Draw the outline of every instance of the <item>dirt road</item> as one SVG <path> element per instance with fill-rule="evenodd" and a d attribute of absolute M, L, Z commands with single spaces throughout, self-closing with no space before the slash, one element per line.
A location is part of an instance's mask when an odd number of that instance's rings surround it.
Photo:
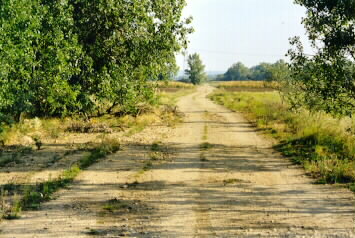
<path fill-rule="evenodd" d="M 0 224 L 0 237 L 168 237 L 354 237 L 354 220 L 355 212 L 354 195 L 348 190 L 326 185 L 315 185 L 313 181 L 304 175 L 304 171 L 289 162 L 271 149 L 271 143 L 257 133 L 255 129 L 239 115 L 209 101 L 206 97 L 214 88 L 202 85 L 195 93 L 181 98 L 178 104 L 179 108 L 185 115 L 185 121 L 176 128 L 152 128 L 146 132 L 147 138 L 139 144 L 128 145 L 121 151 L 83 172 L 69 189 L 59 192 L 56 199 L 43 205 L 40 211 L 25 212 L 20 220 L 6 221 Z M 152 148 L 151 144 L 158 139 L 162 142 Z"/>

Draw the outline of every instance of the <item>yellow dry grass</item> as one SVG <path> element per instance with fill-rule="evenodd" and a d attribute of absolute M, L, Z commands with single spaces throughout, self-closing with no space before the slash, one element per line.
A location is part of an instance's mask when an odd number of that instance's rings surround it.
<path fill-rule="evenodd" d="M 228 82 L 221 82 L 217 84 L 217 88 L 231 89 L 232 88 L 251 88 L 264 89 L 262 88 L 271 89 L 277 89 L 279 85 L 277 82 L 258 81 L 232 81 Z"/>
<path fill-rule="evenodd" d="M 175 81 L 162 81 L 158 82 L 154 82 L 155 85 L 156 83 L 157 88 L 163 89 L 168 88 L 188 89 L 190 89 L 194 88 L 194 85 L 190 83 L 187 83 Z"/>

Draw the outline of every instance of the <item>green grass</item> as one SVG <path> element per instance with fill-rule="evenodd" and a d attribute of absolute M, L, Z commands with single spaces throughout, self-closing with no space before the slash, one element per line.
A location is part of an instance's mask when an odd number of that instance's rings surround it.
<path fill-rule="evenodd" d="M 162 152 L 162 149 L 161 142 L 154 142 L 151 146 L 151 151 L 156 152 Z"/>
<path fill-rule="evenodd" d="M 200 145 L 200 149 L 203 150 L 207 150 L 213 148 L 213 145 L 207 142 L 202 143 Z"/>
<path fill-rule="evenodd" d="M 237 179 L 227 179 L 223 180 L 224 187 L 225 186 L 229 184 L 232 184 L 239 183 L 243 182 L 243 180 Z"/>
<path fill-rule="evenodd" d="M 8 220 L 20 219 L 22 209 L 20 200 L 19 199 L 15 199 L 14 204 L 11 205 L 13 206 L 8 206 L 8 204 L 6 204 L 5 197 L 5 190 L 2 190 L 1 193 L 1 215 L 2 218 Z"/>
<path fill-rule="evenodd" d="M 203 137 L 202 135 L 202 140 L 207 140 L 208 138 L 208 127 L 206 124 L 204 127 Z"/>
<path fill-rule="evenodd" d="M 38 209 L 41 203 L 47 201 L 51 199 L 53 194 L 60 189 L 65 187 L 70 184 L 81 171 L 82 170 L 92 165 L 108 155 L 113 153 L 119 150 L 120 146 L 118 142 L 114 140 L 105 140 L 100 144 L 89 150 L 88 154 L 84 156 L 76 164 L 72 166 L 68 169 L 63 172 L 59 178 L 47 181 L 33 185 L 24 185 L 24 194 L 15 208 L 22 210 L 29 210 Z M 5 215 L 3 218 L 7 218 Z M 19 216 L 15 217 L 19 219 Z"/>
<path fill-rule="evenodd" d="M 142 167 L 143 171 L 147 171 L 151 169 L 153 167 L 153 163 L 150 161 L 146 161 L 144 164 L 143 169 Z"/>
<path fill-rule="evenodd" d="M 280 95 L 276 92 L 241 92 L 235 93 L 222 90 L 218 90 L 209 96 L 214 101 L 232 110 L 241 112 L 259 128 L 279 141 L 279 144 L 274 147 L 297 163 L 303 165 L 307 172 L 314 177 L 318 179 L 320 183 L 344 183 L 349 185 L 353 190 L 355 187 L 355 137 L 351 119 L 337 119 L 325 114 L 312 114 L 306 111 L 294 112 L 290 111 L 287 104 L 282 101 Z"/>
<path fill-rule="evenodd" d="M 132 209 L 131 205 L 128 203 L 127 202 L 116 199 L 110 199 L 103 207 L 103 208 L 105 211 L 114 212 L 118 210 L 127 209 Z"/>

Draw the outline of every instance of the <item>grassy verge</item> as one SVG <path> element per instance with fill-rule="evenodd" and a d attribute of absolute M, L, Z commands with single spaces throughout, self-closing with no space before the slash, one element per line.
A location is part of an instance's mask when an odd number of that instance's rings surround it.
<path fill-rule="evenodd" d="M 14 202 L 14 204 L 6 209 L 2 206 L 2 218 L 7 219 L 15 219 L 20 217 L 20 211 L 25 210 L 38 209 L 41 203 L 47 201 L 51 199 L 53 194 L 60 189 L 65 187 L 70 184 L 81 171 L 82 170 L 92 165 L 108 155 L 116 152 L 119 150 L 120 146 L 118 142 L 113 140 L 105 140 L 101 144 L 89 149 L 88 153 L 68 169 L 62 172 L 62 173 L 59 177 L 55 179 L 51 179 L 47 181 L 33 185 L 23 185 L 21 190 L 23 191 L 23 196 L 19 199 Z"/>
<path fill-rule="evenodd" d="M 227 82 L 214 82 L 213 84 L 219 89 L 223 89 L 227 91 L 254 91 L 258 92 L 259 91 L 273 91 L 279 87 L 278 83 L 274 82 L 260 81 L 231 81 Z"/>
<path fill-rule="evenodd" d="M 160 98 L 160 104 L 162 105 L 166 105 L 175 106 L 179 98 L 187 95 L 192 93 L 196 91 L 196 89 L 194 86 L 193 88 L 181 89 L 177 91 L 172 93 L 162 92 L 159 94 Z"/>
<path fill-rule="evenodd" d="M 71 183 L 81 170 L 86 168 L 107 155 L 117 150 L 119 145 L 115 142 L 105 139 L 107 134 L 112 134 L 106 138 L 128 137 L 140 132 L 150 125 L 166 125 L 173 126 L 181 120 L 181 116 L 177 111 L 175 104 L 178 98 L 194 91 L 190 86 L 181 88 L 173 93 L 161 93 L 159 105 L 144 108 L 139 114 L 134 116 L 130 115 L 107 115 L 100 117 L 94 117 L 84 121 L 73 118 L 41 118 L 25 119 L 19 123 L 4 127 L 0 135 L 0 167 L 8 167 L 6 171 L 15 170 L 19 168 L 23 168 L 30 163 L 31 169 L 42 169 L 53 165 L 63 157 L 58 156 L 57 152 L 66 151 L 64 156 L 68 155 L 73 151 L 87 151 L 87 155 L 66 170 L 57 178 L 36 184 L 25 184 L 17 182 L 15 177 L 9 178 L 5 185 L 0 187 L 0 210 L 0 218 L 13 219 L 18 217 L 22 210 L 38 208 L 41 203 L 50 199 L 53 193 Z M 158 151 L 150 154 L 151 159 L 144 167 L 144 171 L 149 170 L 153 161 L 160 161 L 168 158 L 165 153 Z M 86 145 L 97 145 L 89 149 Z M 66 146 L 64 150 L 62 145 Z"/>
<path fill-rule="evenodd" d="M 347 184 L 354 192 L 355 188 L 355 132 L 350 119 L 336 119 L 324 114 L 312 114 L 306 111 L 296 113 L 288 110 L 288 106 L 283 102 L 277 92 L 262 92 L 257 93 L 245 92 L 240 92 L 236 93 L 219 90 L 210 95 L 210 98 L 216 102 L 232 110 L 243 112 L 248 119 L 255 122 L 256 126 L 279 141 L 275 148 L 291 158 L 297 163 L 303 165 L 307 172 L 321 183 L 342 183 Z"/>
<path fill-rule="evenodd" d="M 190 83 L 181 82 L 177 81 L 157 81 L 159 82 L 154 82 L 154 83 L 159 90 L 166 91 L 163 89 L 175 89 L 170 91 L 176 91 L 176 89 L 190 89 L 194 88 L 194 85 Z"/>

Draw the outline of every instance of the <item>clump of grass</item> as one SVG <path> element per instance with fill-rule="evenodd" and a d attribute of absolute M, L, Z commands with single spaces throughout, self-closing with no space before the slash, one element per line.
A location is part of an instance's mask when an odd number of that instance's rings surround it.
<path fill-rule="evenodd" d="M 207 142 L 202 143 L 200 145 L 200 149 L 205 150 L 207 150 L 213 148 L 213 145 Z"/>
<path fill-rule="evenodd" d="M 78 164 L 80 169 L 82 169 L 86 168 L 95 163 L 102 158 L 106 157 L 108 155 L 116 152 L 120 149 L 120 145 L 119 141 L 111 139 L 107 139 L 102 141 L 102 143 L 90 150 L 90 153 L 82 159 L 80 160 Z"/>
<path fill-rule="evenodd" d="M 154 142 L 151 146 L 151 151 L 157 152 L 161 151 L 161 143 L 159 142 Z"/>
<path fill-rule="evenodd" d="M 204 127 L 203 137 L 202 135 L 202 140 L 207 140 L 208 138 L 208 127 L 206 124 Z"/>
<path fill-rule="evenodd" d="M 110 212 L 114 212 L 118 210 L 126 209 L 131 210 L 132 208 L 132 207 L 128 202 L 120 200 L 115 198 L 108 201 L 103 207 L 103 209 Z"/>
<path fill-rule="evenodd" d="M 353 127 L 351 126 L 352 122 L 350 118 L 340 119 L 333 118 L 329 115 L 322 113 L 312 114 L 305 110 L 294 112 L 290 111 L 288 105 L 283 101 L 278 93 L 274 92 L 253 93 L 244 92 L 234 93 L 223 91 L 217 91 L 209 96 L 212 100 L 233 110 L 243 112 L 249 120 L 255 122 L 255 125 L 260 128 L 280 142 L 275 148 L 291 158 L 297 163 L 303 165 L 308 173 L 323 183 L 348 183 L 350 184 L 355 182 L 355 145 L 354 136 L 351 132 Z"/>
<path fill-rule="evenodd" d="M 144 164 L 143 169 L 142 167 L 143 171 L 147 171 L 151 169 L 153 167 L 153 163 L 150 161 L 146 161 Z"/>
<path fill-rule="evenodd" d="M 13 204 L 11 204 L 6 200 L 8 193 L 9 192 L 3 189 L 1 190 L 0 199 L 0 216 L 4 219 L 11 220 L 15 219 L 19 219 L 22 209 L 20 201 L 18 197 L 16 195 Z"/>
<path fill-rule="evenodd" d="M 86 234 L 91 235 L 100 235 L 103 233 L 101 232 L 100 231 L 96 229 L 90 228 L 86 233 Z"/>
<path fill-rule="evenodd" d="M 208 160 L 205 154 L 203 153 L 201 153 L 200 156 L 200 161 L 203 162 L 208 162 Z"/>
<path fill-rule="evenodd" d="M 31 186 L 31 185 L 26 186 L 24 194 L 20 202 L 21 206 L 25 209 L 38 209 L 41 203 L 49 200 L 52 198 L 52 194 L 61 188 L 65 187 L 73 181 L 76 176 L 80 173 L 81 170 L 76 164 L 69 169 L 64 171 L 60 177 L 56 179 L 52 180 L 51 179 L 47 181 Z"/>
<path fill-rule="evenodd" d="M 243 180 L 231 178 L 232 179 L 227 179 L 223 180 L 224 187 L 225 186 L 229 184 L 232 184 L 239 183 L 243 182 Z"/>
<path fill-rule="evenodd" d="M 159 152 L 153 152 L 149 153 L 149 155 L 150 159 L 154 161 L 165 160 L 168 158 L 168 154 L 167 153 Z"/>

